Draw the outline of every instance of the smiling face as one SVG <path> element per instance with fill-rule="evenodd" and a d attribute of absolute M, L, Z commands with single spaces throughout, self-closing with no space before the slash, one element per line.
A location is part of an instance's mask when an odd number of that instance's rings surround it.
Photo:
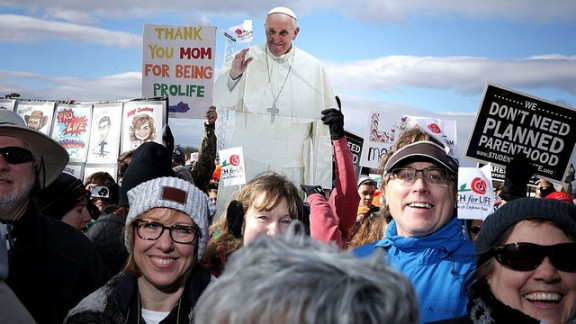
<path fill-rule="evenodd" d="M 182 287 L 187 277 L 187 274 L 194 265 L 196 261 L 196 250 L 198 239 L 191 244 L 185 244 L 173 242 L 171 238 L 169 230 L 165 229 L 162 234 L 157 240 L 145 240 L 141 238 L 135 233 L 134 238 L 134 246 L 132 250 L 134 261 L 142 275 L 139 279 L 140 284 L 150 285 L 157 289 L 166 290 L 178 289 Z M 189 216 L 182 212 L 167 208 L 154 208 L 144 214 L 140 219 L 144 220 L 157 222 L 166 226 L 178 225 L 195 226 L 194 222 Z"/>
<path fill-rule="evenodd" d="M 135 137 L 139 140 L 144 141 L 148 139 L 151 133 L 151 129 L 149 123 L 150 122 L 146 122 L 143 124 L 135 130 Z"/>
<path fill-rule="evenodd" d="M 32 191 L 35 181 L 36 174 L 34 161 L 17 164 L 9 164 L 0 154 L 0 219 L 9 220 L 17 209 L 21 207 Z M 17 147 L 29 149 L 28 145 L 18 138 L 7 136 L 0 136 L 0 148 L 11 147 Z"/>
<path fill-rule="evenodd" d="M 576 273 L 559 271 L 554 267 L 546 257 L 537 269 L 530 271 L 516 271 L 502 265 L 498 262 L 494 262 L 494 271 L 487 279 L 490 288 L 495 297 L 503 303 L 513 308 L 517 309 L 530 316 L 550 324 L 557 323 L 565 323 L 576 317 Z M 503 244 L 508 244 L 518 242 L 527 242 L 542 245 L 553 245 L 561 243 L 575 242 L 560 229 L 553 224 L 530 221 L 521 221 L 515 225 L 509 237 Z"/>
<path fill-rule="evenodd" d="M 413 183 L 403 183 L 397 179 L 391 179 L 383 185 L 382 191 L 391 214 L 396 223 L 398 235 L 405 237 L 419 237 L 429 235 L 437 231 L 450 221 L 454 214 L 455 202 L 455 194 L 452 180 L 442 184 L 430 184 L 422 179 L 422 173 L 418 173 L 417 177 Z M 414 162 L 401 166 L 421 169 L 440 166 L 427 162 Z"/>
<path fill-rule="evenodd" d="M 294 22 L 293 18 L 285 14 L 279 13 L 276 13 L 268 15 L 265 26 L 265 30 L 268 49 L 275 56 L 280 56 L 289 52 L 292 46 L 292 42 L 297 36 L 299 29 Z"/>
<path fill-rule="evenodd" d="M 266 235 L 273 236 L 279 234 L 285 234 L 292 220 L 288 207 L 287 199 L 281 198 L 280 202 L 275 207 L 270 210 L 259 210 L 254 207 L 263 205 L 263 201 L 266 196 L 264 192 L 255 199 L 254 203 L 246 210 L 244 223 L 245 223 L 243 234 L 243 244 L 246 245 L 255 238 L 260 235 Z"/>

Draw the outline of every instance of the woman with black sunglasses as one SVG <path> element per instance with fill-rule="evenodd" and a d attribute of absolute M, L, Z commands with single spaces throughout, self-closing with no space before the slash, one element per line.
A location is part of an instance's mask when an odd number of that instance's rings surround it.
<path fill-rule="evenodd" d="M 477 255 L 477 269 L 471 281 L 469 291 L 470 297 L 467 316 L 437 323 L 573 323 L 576 319 L 576 206 L 555 200 L 531 198 L 520 198 L 506 204 L 486 218 L 475 244 Z"/>

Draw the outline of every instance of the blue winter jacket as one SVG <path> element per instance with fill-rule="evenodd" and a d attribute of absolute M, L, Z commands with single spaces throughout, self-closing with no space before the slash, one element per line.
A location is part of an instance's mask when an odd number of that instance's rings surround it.
<path fill-rule="evenodd" d="M 359 257 L 365 257 L 371 254 L 377 248 L 384 248 L 388 263 L 409 278 L 413 284 L 419 300 L 420 318 L 421 323 L 457 317 L 466 314 L 467 297 L 465 284 L 475 268 L 475 262 L 474 245 L 468 238 L 461 219 L 453 218 L 449 223 L 431 235 L 423 237 L 413 237 L 409 238 L 398 236 L 395 220 L 391 222 L 386 228 L 386 237 L 379 241 L 358 247 L 352 251 Z"/>

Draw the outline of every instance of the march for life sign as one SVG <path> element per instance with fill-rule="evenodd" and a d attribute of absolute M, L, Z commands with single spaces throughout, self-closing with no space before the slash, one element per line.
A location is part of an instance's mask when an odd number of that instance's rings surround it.
<path fill-rule="evenodd" d="M 224 186 L 241 185 L 246 184 L 246 177 L 244 160 L 242 147 L 235 147 L 218 151 L 221 162 L 221 174 L 220 179 Z"/>
<path fill-rule="evenodd" d="M 229 28 L 228 27 L 228 32 L 234 36 L 235 36 L 236 41 L 240 42 L 241 43 L 250 43 L 253 39 L 253 27 L 252 20 L 243 20 L 245 21 L 241 24 L 236 25 Z"/>
<path fill-rule="evenodd" d="M 530 160 L 535 168 L 537 176 L 561 183 L 570 166 L 576 143 L 576 111 L 572 108 L 553 103 L 546 100 L 487 83 L 480 108 L 472 129 L 465 155 L 475 160 L 500 165 L 505 167 L 516 154 L 522 154 Z"/>
<path fill-rule="evenodd" d="M 212 105 L 212 97 L 215 55 L 215 49 L 216 27 L 198 26 L 177 26 L 144 24 L 142 76 L 142 94 L 144 98 L 159 97 L 169 97 L 169 117 L 178 118 L 204 118 L 206 110 Z"/>
<path fill-rule="evenodd" d="M 494 207 L 496 199 L 492 186 L 491 165 L 487 164 L 481 168 L 470 168 L 462 167 L 458 169 L 458 199 L 457 203 L 458 213 L 458 218 L 463 219 L 478 219 L 483 220 L 494 211 Z"/>
<path fill-rule="evenodd" d="M 393 146 L 398 138 L 405 130 L 418 127 L 436 139 L 447 148 L 447 153 L 456 159 L 458 159 L 456 147 L 456 122 L 451 120 L 443 120 L 434 118 L 410 116 L 382 111 L 378 111 L 370 110 L 361 151 L 360 165 L 364 167 L 373 168 L 377 168 L 380 160 Z"/>

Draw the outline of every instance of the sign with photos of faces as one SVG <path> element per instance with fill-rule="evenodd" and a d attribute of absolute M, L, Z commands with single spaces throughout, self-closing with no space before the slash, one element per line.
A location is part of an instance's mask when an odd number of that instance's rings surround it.
<path fill-rule="evenodd" d="M 138 113 L 147 113 L 154 119 L 155 132 L 154 130 L 155 141 L 162 144 L 162 132 L 168 121 L 168 98 L 135 99 L 94 102 L 77 102 L 73 104 L 51 100 L 31 100 L 19 99 L 0 99 L 0 106 L 17 113 L 29 127 L 37 130 L 51 137 L 66 149 L 69 155 L 70 161 L 63 171 L 83 180 L 85 176 L 85 170 L 106 170 L 116 180 L 117 157 L 122 153 L 130 149 L 130 124 Z"/>

